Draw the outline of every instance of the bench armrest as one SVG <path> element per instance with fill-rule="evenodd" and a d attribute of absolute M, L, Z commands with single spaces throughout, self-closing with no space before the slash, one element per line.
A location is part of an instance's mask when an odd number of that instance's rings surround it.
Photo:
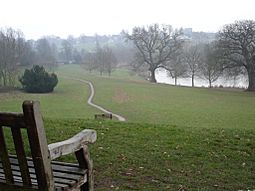
<path fill-rule="evenodd" d="M 61 156 L 73 153 L 76 151 L 77 151 L 83 147 L 85 145 L 89 143 L 93 143 L 96 141 L 97 135 L 95 130 L 85 129 L 76 135 L 71 138 L 67 140 L 55 143 L 49 144 L 48 147 L 50 154 L 51 160 L 55 159 Z"/>

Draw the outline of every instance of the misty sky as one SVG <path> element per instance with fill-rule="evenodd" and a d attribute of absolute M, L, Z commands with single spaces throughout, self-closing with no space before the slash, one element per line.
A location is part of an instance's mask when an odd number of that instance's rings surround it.
<path fill-rule="evenodd" d="M 44 35 L 56 35 L 65 38 L 70 34 L 76 37 L 81 34 L 88 35 L 93 35 L 96 33 L 100 35 L 107 34 L 119 34 L 123 29 L 131 31 L 134 26 L 141 26 L 154 23 L 169 24 L 176 28 L 182 27 L 187 28 L 193 28 L 194 31 L 216 32 L 225 24 L 231 23 L 236 20 L 249 19 L 255 20 L 255 0 L 0 0 L 0 28 L 11 27 L 22 30 L 27 39 L 33 38 L 36 39 Z"/>

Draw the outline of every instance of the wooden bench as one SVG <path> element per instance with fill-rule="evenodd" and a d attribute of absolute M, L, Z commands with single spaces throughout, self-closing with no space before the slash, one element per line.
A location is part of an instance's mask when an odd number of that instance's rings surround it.
<path fill-rule="evenodd" d="M 105 113 L 101 114 L 95 114 L 95 119 L 98 120 L 107 119 L 111 119 L 112 121 L 113 115 L 112 117 L 112 113 Z"/>
<path fill-rule="evenodd" d="M 96 141 L 96 132 L 93 130 L 84 130 L 68 140 L 47 145 L 46 137 L 42 119 L 39 109 L 39 102 L 25 101 L 23 104 L 23 113 L 0 113 L 0 191 L 30 191 L 37 190 L 42 191 L 75 190 L 79 190 L 83 191 L 88 190 L 93 190 L 92 162 L 89 157 L 87 144 L 92 143 Z M 74 153 L 78 161 L 78 164 L 67 163 L 54 161 L 51 160 L 70 153 Z M 12 139 L 16 151 L 16 155 L 10 155 L 8 151 L 6 139 Z M 23 139 L 25 133 L 26 134 L 31 153 L 31 157 L 26 157 L 24 145 L 25 139 Z M 8 137 L 8 134 L 12 134 L 13 135 Z"/>

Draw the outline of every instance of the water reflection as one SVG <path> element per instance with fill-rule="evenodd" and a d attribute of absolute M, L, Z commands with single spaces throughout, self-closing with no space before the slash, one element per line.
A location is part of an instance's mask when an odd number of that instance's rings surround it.
<path fill-rule="evenodd" d="M 226 79 L 220 78 L 215 82 L 211 85 L 215 86 L 232 87 L 247 88 L 248 86 L 248 80 L 244 77 L 238 77 L 235 81 L 232 77 L 232 79 Z M 156 74 L 156 79 L 158 83 L 164 83 L 174 85 L 174 79 L 169 76 L 167 71 L 165 69 L 159 68 L 161 69 L 157 69 Z M 208 87 L 209 85 L 208 81 L 205 80 L 200 78 L 195 78 L 194 82 L 196 87 Z M 188 86 L 192 86 L 191 83 L 191 78 L 178 78 L 177 81 L 177 85 Z"/>

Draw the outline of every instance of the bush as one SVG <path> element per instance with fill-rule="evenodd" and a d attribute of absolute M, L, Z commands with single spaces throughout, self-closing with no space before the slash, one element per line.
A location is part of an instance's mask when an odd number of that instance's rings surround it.
<path fill-rule="evenodd" d="M 57 85 L 58 81 L 57 75 L 53 73 L 51 74 L 45 71 L 44 67 L 42 66 L 35 65 L 32 69 L 26 69 L 23 76 L 19 79 L 25 91 L 31 93 L 46 93 L 51 92 L 53 91 L 55 86 Z"/>

